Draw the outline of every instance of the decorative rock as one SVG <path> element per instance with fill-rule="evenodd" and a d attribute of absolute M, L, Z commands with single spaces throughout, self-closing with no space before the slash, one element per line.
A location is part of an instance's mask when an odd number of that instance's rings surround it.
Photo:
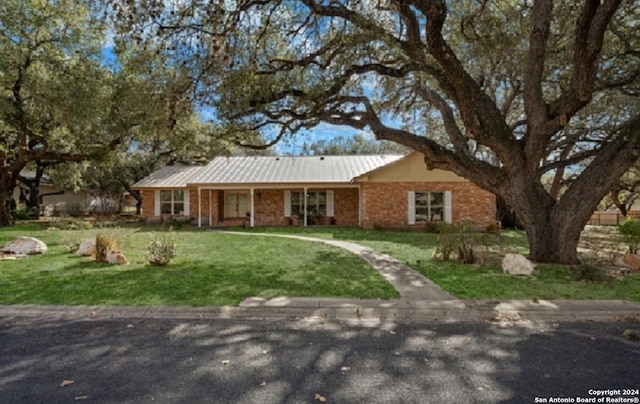
<path fill-rule="evenodd" d="M 3 247 L 1 251 L 5 253 L 32 255 L 37 254 L 42 254 L 47 251 L 47 247 L 45 243 L 38 239 L 31 237 L 27 237 L 21 236 L 13 240 Z"/>
<path fill-rule="evenodd" d="M 81 243 L 78 248 L 77 253 L 78 254 L 82 256 L 95 256 L 96 251 L 95 238 L 94 239 L 86 240 Z"/>
<path fill-rule="evenodd" d="M 629 254 L 627 253 L 622 257 L 622 261 L 623 265 L 624 265 L 635 270 L 640 270 L 640 257 L 637 255 L 633 254 Z"/>
<path fill-rule="evenodd" d="M 125 265 L 129 264 L 129 262 L 121 251 L 108 251 L 106 257 L 108 263 L 112 264 L 121 265 Z"/>
<path fill-rule="evenodd" d="M 512 254 L 510 253 L 505 256 L 502 262 L 502 266 L 503 272 L 513 275 L 531 276 L 535 269 L 535 265 L 525 257 L 519 254 Z"/>

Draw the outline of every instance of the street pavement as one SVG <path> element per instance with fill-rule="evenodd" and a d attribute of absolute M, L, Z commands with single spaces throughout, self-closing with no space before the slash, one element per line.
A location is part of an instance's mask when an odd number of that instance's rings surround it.
<path fill-rule="evenodd" d="M 106 317 L 94 312 L 74 316 L 0 315 L 0 403 L 321 403 L 325 398 L 327 403 L 535 403 L 536 399 L 565 398 L 595 398 L 594 389 L 640 389 L 640 342 L 630 340 L 628 330 L 640 331 L 640 324 L 631 319 L 608 322 L 559 322 L 525 326 L 516 322 L 402 322 L 355 318 L 345 321 L 305 318 L 272 320 L 218 318 Z M 633 392 L 625 398 L 638 399 L 639 395 Z"/>

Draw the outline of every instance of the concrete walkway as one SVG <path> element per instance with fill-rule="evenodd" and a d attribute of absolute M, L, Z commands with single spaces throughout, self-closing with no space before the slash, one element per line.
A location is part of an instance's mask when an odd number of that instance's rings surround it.
<path fill-rule="evenodd" d="M 351 242 L 302 236 L 235 232 L 225 233 L 244 236 L 281 237 L 323 243 L 345 249 L 358 255 L 371 264 L 400 294 L 402 298 L 393 300 L 283 297 L 268 299 L 256 297 L 247 298 L 237 307 L 123 307 L 101 306 L 48 306 L 26 305 L 0 306 L 0 317 L 33 317 L 87 319 L 118 318 L 245 319 L 296 320 L 322 321 L 329 320 L 382 323 L 391 322 L 491 322 L 503 325 L 513 325 L 541 327 L 554 322 L 597 321 L 640 322 L 640 304 L 626 301 L 566 300 L 549 301 L 515 300 L 502 301 L 494 300 L 458 300 L 425 277 L 392 257 Z"/>

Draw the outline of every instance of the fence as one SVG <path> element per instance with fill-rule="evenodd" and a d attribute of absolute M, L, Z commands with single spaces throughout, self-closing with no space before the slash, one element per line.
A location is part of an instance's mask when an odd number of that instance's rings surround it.
<path fill-rule="evenodd" d="M 625 218 L 619 211 L 595 211 L 592 215 L 587 225 L 615 226 L 619 225 Z M 640 211 L 631 211 L 626 215 L 640 221 Z"/>

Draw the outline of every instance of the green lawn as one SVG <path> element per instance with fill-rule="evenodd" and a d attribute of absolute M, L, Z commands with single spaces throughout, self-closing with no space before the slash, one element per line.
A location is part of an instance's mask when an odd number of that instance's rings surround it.
<path fill-rule="evenodd" d="M 99 229 L 67 231 L 43 230 L 38 224 L 0 229 L 0 245 L 19 235 L 35 236 L 50 245 L 48 254 L 20 260 L 0 262 L 0 304 L 169 305 L 205 306 L 236 305 L 248 296 L 274 297 L 279 296 L 315 297 L 398 298 L 398 294 L 378 273 L 354 254 L 323 244 L 278 238 L 252 237 L 188 229 L 170 233 L 178 246 L 177 258 L 170 267 L 154 267 L 147 265 L 145 256 L 148 243 L 164 231 L 156 228 L 137 227 L 103 230 Z M 640 301 L 640 273 L 619 280 L 588 282 L 575 280 L 570 267 L 542 265 L 531 279 L 502 274 L 497 261 L 487 266 L 466 265 L 450 262 L 445 263 L 430 260 L 438 236 L 429 233 L 380 231 L 352 228 L 310 227 L 306 228 L 256 228 L 248 231 L 299 235 L 353 241 L 397 258 L 420 272 L 457 297 L 463 299 L 612 299 Z M 65 240 L 93 238 L 98 232 L 112 232 L 121 236 L 124 252 L 132 264 L 124 266 L 110 266 L 68 253 L 64 248 Z M 503 251 L 527 253 L 527 244 L 523 232 L 503 231 L 493 248 Z"/>
<path fill-rule="evenodd" d="M 387 299 L 400 297 L 396 291 L 372 268 L 357 256 L 343 250 L 322 244 L 284 239 L 240 236 L 193 230 L 179 230 L 171 234 L 177 245 L 177 257 L 169 267 L 155 267 L 147 265 L 145 255 L 148 244 L 161 230 L 150 228 L 137 228 L 76 230 L 72 231 L 44 230 L 38 225 L 30 225 L 0 229 L 0 246 L 19 235 L 31 236 L 41 239 L 50 247 L 46 254 L 13 261 L 0 261 L 0 304 L 141 305 L 176 305 L 205 306 L 236 305 L 246 297 L 255 296 L 267 297 L 284 296 L 379 298 Z M 125 254 L 131 263 L 123 267 L 97 263 L 88 258 L 68 253 L 63 246 L 65 239 L 88 239 L 100 232 L 113 232 L 121 237 Z"/>
<path fill-rule="evenodd" d="M 467 265 L 450 262 L 441 262 L 430 260 L 438 236 L 430 233 L 381 231 L 348 228 L 314 227 L 298 228 L 250 229 L 256 232 L 289 233 L 324 238 L 350 240 L 392 256 L 420 272 L 450 293 L 461 299 L 591 299 L 640 301 L 640 272 L 620 280 L 612 280 L 600 282 L 588 282 L 577 280 L 572 276 L 572 268 L 565 266 L 540 265 L 532 278 L 505 275 L 499 267 L 499 261 L 495 261 L 486 266 Z M 493 247 L 504 252 L 513 252 L 526 254 L 528 250 L 525 234 L 519 231 L 503 231 Z"/>

